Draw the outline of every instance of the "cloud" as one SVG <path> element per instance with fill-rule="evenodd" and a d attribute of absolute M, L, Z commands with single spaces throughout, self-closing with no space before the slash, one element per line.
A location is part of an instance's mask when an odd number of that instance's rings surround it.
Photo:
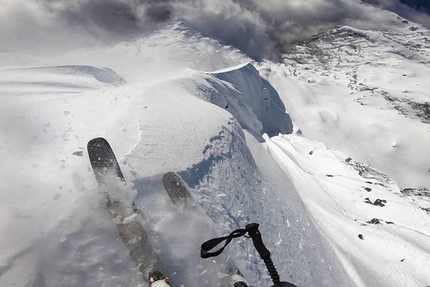
<path fill-rule="evenodd" d="M 212 37 L 219 39 L 244 51 L 252 57 L 257 58 L 270 56 L 275 57 L 278 52 L 286 49 L 292 42 L 306 39 L 322 30 L 330 27 L 352 23 L 358 26 L 361 19 L 368 24 L 370 14 L 379 12 L 365 5 L 359 1 L 349 0 L 287 0 L 267 0 L 263 1 L 253 0 L 238 0 L 224 1 L 222 5 L 209 0 L 200 1 L 185 1 L 172 3 L 173 9 L 172 13 L 175 17 L 187 20 L 204 33 Z M 198 6 L 187 3 L 186 10 L 182 5 L 186 2 L 199 2 Z"/>
<path fill-rule="evenodd" d="M 373 5 L 382 9 L 392 11 L 400 16 L 417 23 L 419 23 L 428 28 L 430 28 L 430 15 L 429 17 L 430 9 L 430 2 L 428 1 L 426 2 L 422 0 L 400 0 L 396 1 L 388 0 L 363 0 L 363 2 Z"/>
<path fill-rule="evenodd" d="M 64 23 L 58 19 L 57 15 L 50 9 L 38 2 L 15 0 L 10 1 L 4 1 L 0 2 L 0 52 L 35 52 L 41 48 L 44 49 L 53 46 L 57 48 L 61 47 L 71 49 L 79 46 L 82 44 L 93 44 L 89 33 L 83 30 L 71 29 Z"/>
<path fill-rule="evenodd" d="M 267 0 L 263 1 L 251 0 L 226 0 L 222 1 L 202 0 L 43 0 L 34 1 L 13 0 L 0 0 L 0 37 L 8 41 L 0 41 L 0 51 L 45 52 L 53 47 L 59 51 L 94 45 L 111 44 L 140 36 L 156 29 L 167 21 L 179 19 L 185 21 L 204 34 L 241 49 L 253 58 L 274 57 L 295 41 L 303 40 L 320 31 L 336 25 L 350 25 L 369 28 L 382 26 L 384 22 L 384 17 L 381 11 L 358 0 Z M 411 9 L 402 4 L 390 4 L 394 1 L 378 0 L 368 0 L 371 4 L 397 11 L 421 21 L 430 18 Z"/>
<path fill-rule="evenodd" d="M 65 51 L 86 46 L 116 43 L 155 29 L 156 24 L 167 19 L 169 15 L 162 12 L 158 9 L 156 4 L 151 5 L 147 3 L 141 4 L 135 1 L 117 0 L 79 0 L 75 1 L 55 0 L 26 1 L 22 0 L 0 0 L 0 48 L 0 52 L 17 52 L 50 53 L 52 49 L 59 51 Z M 146 10 L 148 8 L 149 16 Z"/>

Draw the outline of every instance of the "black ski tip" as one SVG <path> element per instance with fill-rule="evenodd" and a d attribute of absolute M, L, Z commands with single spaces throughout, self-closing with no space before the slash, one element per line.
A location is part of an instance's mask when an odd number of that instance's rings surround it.
<path fill-rule="evenodd" d="M 186 186 L 183 182 L 179 175 L 173 172 L 168 172 L 163 175 L 162 180 L 164 186 L 169 196 L 174 204 L 178 204 L 180 202 L 186 202 L 191 196 Z"/>
<path fill-rule="evenodd" d="M 124 177 L 121 170 L 114 153 L 109 143 L 105 138 L 101 137 L 97 137 L 89 141 L 87 145 L 87 149 L 91 165 L 95 174 L 96 178 L 99 183 L 102 182 L 103 178 L 109 171 L 113 171 L 117 176 L 119 178 L 124 182 Z"/>
<path fill-rule="evenodd" d="M 89 149 L 95 147 L 102 146 L 106 146 L 106 145 L 110 147 L 110 146 L 108 142 L 105 138 L 101 137 L 97 137 L 92 139 L 87 143 L 87 148 Z"/>
<path fill-rule="evenodd" d="M 168 172 L 163 175 L 162 180 L 163 184 L 166 186 L 166 184 L 170 186 L 171 185 L 172 187 L 177 186 L 183 185 L 182 182 L 181 178 L 174 172 Z"/>

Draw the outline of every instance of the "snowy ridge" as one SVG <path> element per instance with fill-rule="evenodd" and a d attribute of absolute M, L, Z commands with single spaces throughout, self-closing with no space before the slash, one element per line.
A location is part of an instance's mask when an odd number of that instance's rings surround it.
<path fill-rule="evenodd" d="M 126 42 L 122 42 L 112 46 L 76 50 L 65 55 L 42 60 L 56 65 L 66 63 L 73 65 L 85 63 L 95 66 L 108 66 L 131 83 L 150 84 L 180 77 L 184 67 L 202 71 L 213 71 L 237 65 L 252 60 L 246 55 L 231 46 L 225 46 L 215 39 L 206 37 L 194 29 L 189 23 L 182 21 L 176 21 L 168 24 L 164 27 L 140 38 Z"/>
<path fill-rule="evenodd" d="M 119 86 L 125 83 L 124 79 L 111 70 L 106 68 L 100 68 L 89 66 L 40 66 L 38 67 L 27 67 L 5 68 L 0 68 L 0 91 L 2 95 L 16 95 L 28 93 L 40 94 L 53 93 L 77 93 L 92 89 L 106 88 L 112 86 Z"/>
<path fill-rule="evenodd" d="M 242 127 L 247 130 L 257 138 L 263 142 L 262 135 L 266 133 L 271 136 L 281 133 L 287 134 L 292 132 L 293 126 L 289 115 L 286 113 L 284 105 L 275 89 L 265 80 L 261 77 L 256 69 L 251 64 L 247 64 L 214 72 L 207 75 L 194 73 L 191 82 L 187 79 L 183 79 L 184 85 L 189 86 L 191 91 L 200 97 L 228 111 L 238 120 Z"/>

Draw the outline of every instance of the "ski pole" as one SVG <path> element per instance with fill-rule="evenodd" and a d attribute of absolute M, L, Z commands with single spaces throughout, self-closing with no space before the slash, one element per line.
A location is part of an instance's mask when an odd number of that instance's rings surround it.
<path fill-rule="evenodd" d="M 264 262 L 273 282 L 275 286 L 279 286 L 280 284 L 280 278 L 278 273 L 270 257 L 270 252 L 265 246 L 262 240 L 261 234 L 258 229 L 259 225 L 259 224 L 255 223 L 251 223 L 246 226 L 246 229 L 253 242 L 256 249 L 260 255 L 261 259 L 263 259 Z"/>
<path fill-rule="evenodd" d="M 298 287 L 292 283 L 286 282 L 281 282 L 280 277 L 270 257 L 270 252 L 264 245 L 260 231 L 258 230 L 259 224 L 255 223 L 251 223 L 246 225 L 245 229 L 239 229 L 235 230 L 227 236 L 212 239 L 205 242 L 201 245 L 201 258 L 208 258 L 216 256 L 222 253 L 222 252 L 231 241 L 234 238 L 245 236 L 247 232 L 249 236 L 252 240 L 254 245 L 261 258 L 264 262 L 272 280 L 275 285 L 271 287 Z M 218 250 L 214 252 L 208 252 L 224 241 L 225 241 L 224 246 Z"/>
<path fill-rule="evenodd" d="M 248 233 L 251 238 L 256 249 L 260 255 L 264 262 L 274 284 L 274 287 L 297 287 L 297 286 L 288 282 L 281 282 L 279 275 L 270 257 L 270 252 L 265 246 L 262 240 L 261 234 L 258 229 L 259 224 L 255 223 L 251 223 L 245 227 Z"/>

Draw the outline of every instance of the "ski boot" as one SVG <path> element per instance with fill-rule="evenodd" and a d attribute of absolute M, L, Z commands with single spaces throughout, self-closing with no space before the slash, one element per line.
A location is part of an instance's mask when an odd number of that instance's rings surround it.
<path fill-rule="evenodd" d="M 171 286 L 169 282 L 169 278 L 163 275 L 161 272 L 157 271 L 153 271 L 149 273 L 149 277 L 148 282 L 149 282 L 148 287 L 171 287 Z"/>
<path fill-rule="evenodd" d="M 248 284 L 244 277 L 243 277 L 239 272 L 231 276 L 231 280 L 229 286 L 232 287 L 248 287 Z"/>

